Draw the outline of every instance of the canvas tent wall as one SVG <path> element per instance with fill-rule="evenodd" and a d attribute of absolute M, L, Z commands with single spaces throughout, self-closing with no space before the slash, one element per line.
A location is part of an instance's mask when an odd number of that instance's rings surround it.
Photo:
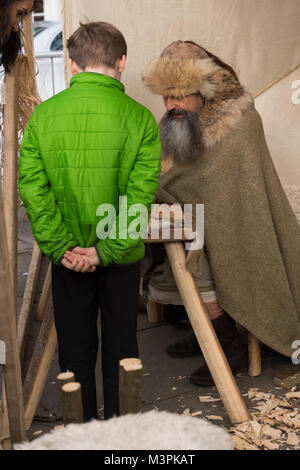
<path fill-rule="evenodd" d="M 300 187 L 300 104 L 293 103 L 292 96 L 296 91 L 291 85 L 300 78 L 300 39 L 299 30 L 300 0 L 209 0 L 112 0 L 108 2 L 104 0 L 63 0 L 64 33 L 67 38 L 79 25 L 79 21 L 104 21 L 111 22 L 123 32 L 128 44 L 128 54 L 127 69 L 123 77 L 127 93 L 148 107 L 159 120 L 164 111 L 161 97 L 153 95 L 146 90 L 141 80 L 141 74 L 150 61 L 159 55 L 162 49 L 174 40 L 193 40 L 212 52 L 233 66 L 243 83 L 255 96 L 264 91 L 255 102 L 264 122 L 267 139 L 275 165 L 283 184 L 288 188 L 297 204 Z"/>

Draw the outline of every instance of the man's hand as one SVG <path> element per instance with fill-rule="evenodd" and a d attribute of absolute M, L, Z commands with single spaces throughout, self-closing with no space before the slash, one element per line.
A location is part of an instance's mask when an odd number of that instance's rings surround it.
<path fill-rule="evenodd" d="M 66 252 L 62 261 L 62 265 L 71 270 L 78 272 L 95 272 L 96 267 L 99 263 L 95 247 L 87 248 L 83 248 L 77 247 L 70 251 Z"/>

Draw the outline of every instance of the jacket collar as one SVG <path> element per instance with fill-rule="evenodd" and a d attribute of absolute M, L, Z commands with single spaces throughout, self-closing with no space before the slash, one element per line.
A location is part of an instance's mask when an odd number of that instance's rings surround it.
<path fill-rule="evenodd" d="M 88 84 L 100 86 L 114 87 L 119 89 L 120 91 L 125 92 L 125 88 L 123 84 L 119 81 L 107 75 L 97 73 L 89 72 L 82 72 L 73 76 L 70 82 L 70 87 L 80 84 Z"/>

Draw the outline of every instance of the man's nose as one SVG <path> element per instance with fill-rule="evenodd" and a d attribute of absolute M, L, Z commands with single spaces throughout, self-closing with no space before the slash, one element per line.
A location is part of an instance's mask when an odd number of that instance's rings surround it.
<path fill-rule="evenodd" d="M 171 98 L 166 98 L 165 101 L 165 105 L 167 110 L 170 111 L 171 111 L 176 108 L 179 108 L 178 104 L 176 100 L 177 99 Z"/>

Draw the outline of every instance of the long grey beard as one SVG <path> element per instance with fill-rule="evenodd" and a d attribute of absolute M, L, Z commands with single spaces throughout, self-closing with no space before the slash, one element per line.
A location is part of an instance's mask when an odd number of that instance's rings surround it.
<path fill-rule="evenodd" d="M 159 124 L 162 146 L 163 155 L 172 156 L 175 162 L 182 163 L 194 160 L 198 157 L 200 152 L 203 147 L 202 133 L 199 121 L 199 112 L 179 111 L 172 110 L 165 113 Z M 182 118 L 178 119 L 174 118 L 174 114 L 178 114 L 178 113 L 182 114 Z"/>

